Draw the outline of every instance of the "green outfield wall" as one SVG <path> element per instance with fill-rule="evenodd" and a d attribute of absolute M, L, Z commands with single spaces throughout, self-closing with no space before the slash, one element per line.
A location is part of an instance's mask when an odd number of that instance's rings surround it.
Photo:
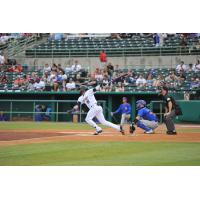
<path fill-rule="evenodd" d="M 51 108 L 51 121 L 72 121 L 72 114 L 67 113 L 76 103 L 80 93 L 73 91 L 75 92 L 0 92 L 0 111 L 3 111 L 9 120 L 25 120 L 29 121 L 34 120 L 35 114 L 35 109 L 36 105 L 42 105 Z M 113 118 L 111 117 L 110 112 L 116 110 L 121 103 L 123 96 L 127 97 L 132 107 L 132 119 L 136 114 L 135 102 L 140 99 L 143 99 L 147 101 L 148 106 L 152 108 L 162 122 L 163 105 L 160 97 L 157 92 L 98 92 L 96 94 L 96 98 L 103 108 L 105 116 L 107 119 L 116 123 L 119 123 L 120 115 L 117 115 Z M 177 100 L 181 107 L 185 115 L 178 117 L 177 122 L 191 122 L 200 123 L 200 101 L 183 101 L 183 93 L 179 92 L 170 94 Z M 79 121 L 84 121 L 87 111 L 84 107 L 79 117 Z"/>

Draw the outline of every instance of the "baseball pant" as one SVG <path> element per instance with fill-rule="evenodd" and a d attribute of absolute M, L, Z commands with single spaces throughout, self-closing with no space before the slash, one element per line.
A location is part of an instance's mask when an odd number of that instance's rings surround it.
<path fill-rule="evenodd" d="M 172 110 L 169 115 L 165 116 L 164 118 L 164 122 L 166 126 L 168 131 L 174 131 L 175 130 L 175 126 L 173 120 L 174 117 L 176 116 L 175 111 L 176 110 Z"/>
<path fill-rule="evenodd" d="M 120 131 L 120 126 L 114 124 L 106 120 L 105 119 L 104 114 L 103 116 L 103 111 L 101 106 L 93 106 L 95 107 L 91 108 L 87 114 L 85 121 L 90 125 L 95 128 L 96 128 L 97 131 L 101 130 L 101 129 L 93 120 L 94 117 L 96 117 L 100 123 L 106 126 L 112 127 L 113 128 L 119 131 Z"/>
<path fill-rule="evenodd" d="M 122 125 L 126 123 L 127 123 L 127 122 L 130 118 L 130 114 L 122 114 L 121 119 L 120 125 Z"/>
<path fill-rule="evenodd" d="M 146 131 L 150 131 L 152 129 L 153 130 L 157 128 L 158 126 L 158 122 L 155 121 L 143 120 L 144 119 L 140 120 L 137 122 L 137 126 L 141 128 Z"/>

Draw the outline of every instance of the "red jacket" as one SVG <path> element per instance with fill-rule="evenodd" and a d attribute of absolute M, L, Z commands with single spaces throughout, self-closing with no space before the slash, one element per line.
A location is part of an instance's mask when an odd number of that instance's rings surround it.
<path fill-rule="evenodd" d="M 107 57 L 106 53 L 102 52 L 101 52 L 99 56 L 100 61 L 103 62 L 107 62 Z"/>

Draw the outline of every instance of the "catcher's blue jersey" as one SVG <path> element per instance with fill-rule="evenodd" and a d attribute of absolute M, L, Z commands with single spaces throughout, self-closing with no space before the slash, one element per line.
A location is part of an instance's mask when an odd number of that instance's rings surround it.
<path fill-rule="evenodd" d="M 158 121 L 157 117 L 156 116 L 152 111 L 151 113 L 151 110 L 145 107 L 143 108 L 142 108 L 138 110 L 138 114 L 137 115 L 142 118 L 146 120 L 153 121 Z"/>

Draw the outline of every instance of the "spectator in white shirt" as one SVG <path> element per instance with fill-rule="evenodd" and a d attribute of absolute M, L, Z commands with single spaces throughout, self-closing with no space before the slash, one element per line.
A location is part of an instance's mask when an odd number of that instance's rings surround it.
<path fill-rule="evenodd" d="M 200 60 L 197 60 L 197 63 L 193 65 L 193 71 L 198 72 L 200 72 Z"/>
<path fill-rule="evenodd" d="M 146 85 L 146 79 L 142 76 L 144 75 L 140 75 L 136 81 L 136 86 L 142 87 Z"/>
<path fill-rule="evenodd" d="M 74 65 L 71 66 L 71 71 L 76 72 L 80 71 L 82 67 L 81 66 L 78 62 L 77 59 L 74 64 Z"/>
<path fill-rule="evenodd" d="M 194 72 L 195 71 L 193 65 L 191 64 L 189 64 L 187 70 L 187 72 Z"/>
<path fill-rule="evenodd" d="M 45 88 L 45 82 L 41 79 L 40 81 L 39 77 L 34 84 L 34 89 L 39 91 L 43 91 Z"/>
<path fill-rule="evenodd" d="M 75 82 L 74 82 L 72 78 L 70 78 L 68 83 L 66 85 L 66 89 L 68 90 L 72 90 L 76 88 Z"/>
<path fill-rule="evenodd" d="M 0 55 L 0 65 L 3 65 L 5 62 L 5 58 L 3 54 L 1 52 Z"/>
<path fill-rule="evenodd" d="M 51 70 L 51 66 L 50 68 L 49 64 L 45 64 L 43 72 L 45 73 L 46 72 L 50 72 Z"/>
<path fill-rule="evenodd" d="M 176 70 L 178 73 L 182 71 L 183 72 L 185 72 L 187 70 L 187 66 L 185 65 L 183 61 L 181 61 L 181 62 L 178 66 L 177 64 Z"/>
<path fill-rule="evenodd" d="M 159 42 L 159 46 L 163 46 L 165 38 L 167 38 L 167 34 L 165 33 L 158 33 L 160 41 Z"/>

